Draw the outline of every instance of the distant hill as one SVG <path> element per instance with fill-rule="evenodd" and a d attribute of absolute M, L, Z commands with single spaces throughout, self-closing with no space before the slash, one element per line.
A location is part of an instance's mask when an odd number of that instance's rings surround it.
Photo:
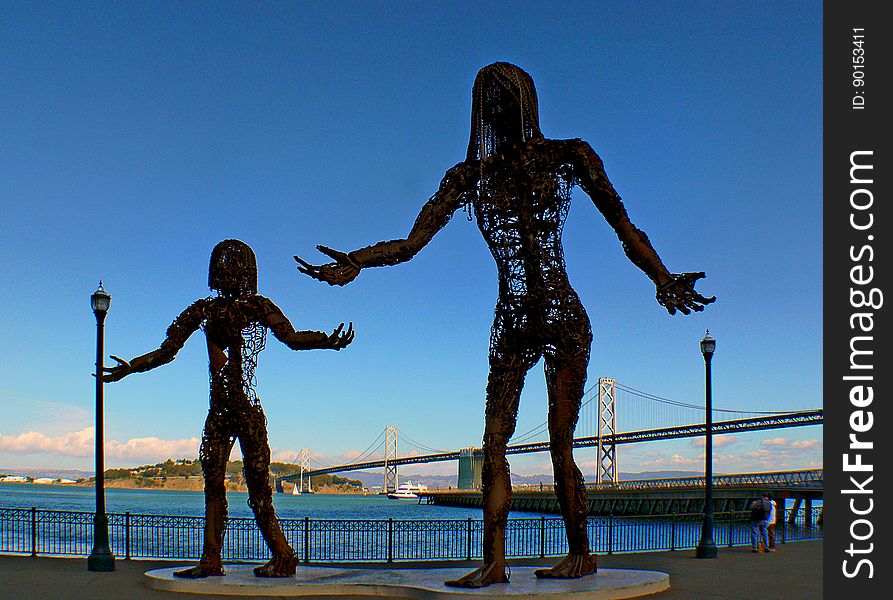
<path fill-rule="evenodd" d="M 74 480 L 85 479 L 93 476 L 94 471 L 88 471 L 69 469 L 33 468 L 26 469 L 6 468 L 0 467 L 0 473 L 21 476 L 28 476 L 34 478 L 48 478 L 55 479 L 64 478 Z"/>
<path fill-rule="evenodd" d="M 425 485 L 431 489 L 444 489 L 457 486 L 457 476 L 413 474 L 400 474 L 399 481 L 404 482 L 409 481 Z M 703 474 L 702 472 L 690 471 L 650 471 L 635 473 L 620 473 L 619 480 L 655 479 L 681 477 L 695 477 Z M 351 478 L 361 481 L 366 488 L 381 487 L 383 483 L 383 472 L 354 471 L 346 474 Z M 541 483 L 548 485 L 553 484 L 553 474 L 520 475 L 512 472 L 511 478 L 514 485 L 537 485 Z M 591 474 L 587 474 L 587 481 L 591 480 Z"/>
<path fill-rule="evenodd" d="M 33 477 L 64 478 L 75 480 L 93 477 L 93 471 L 66 469 L 26 469 L 0 468 L 0 473 Z M 457 487 L 457 475 L 410 475 L 400 474 L 400 480 L 423 484 L 432 489 Z M 620 473 L 619 480 L 655 479 L 679 477 L 695 477 L 704 475 L 702 471 L 648 471 L 633 473 Z M 361 482 L 365 488 L 381 487 L 383 482 L 383 472 L 352 471 L 340 475 Z M 521 475 L 512 473 L 512 482 L 517 485 L 536 485 L 540 483 L 548 485 L 554 483 L 552 474 Z M 155 465 L 136 467 L 125 471 L 146 471 L 154 467 L 163 470 L 152 475 L 175 475 L 167 469 L 171 461 Z M 298 471 L 297 465 L 287 465 L 280 463 L 275 463 L 271 466 L 275 475 L 287 475 Z M 241 461 L 229 463 L 228 473 L 235 474 L 241 470 Z M 194 475 L 200 474 L 199 465 L 190 465 L 189 471 L 195 470 Z M 592 478 L 592 473 L 583 474 L 589 482 Z M 178 469 L 169 469 L 173 471 L 184 469 L 185 465 L 181 463 Z"/>

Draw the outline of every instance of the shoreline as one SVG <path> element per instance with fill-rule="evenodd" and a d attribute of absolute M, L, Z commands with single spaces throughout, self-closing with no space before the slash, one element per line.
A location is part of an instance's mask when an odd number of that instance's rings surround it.
<path fill-rule="evenodd" d="M 204 492 L 204 478 L 169 478 L 154 485 L 142 485 L 135 480 L 106 480 L 105 489 L 120 489 L 146 491 Z M 32 486 L 42 488 L 94 488 L 93 481 L 65 483 L 40 483 L 15 481 L 1 483 L 18 486 Z M 360 491 L 352 491 L 330 486 L 325 486 L 314 491 L 313 495 L 373 495 Z M 226 492 L 248 493 L 247 485 L 230 482 L 226 482 Z M 274 495 L 291 495 L 291 487 L 287 487 L 287 491 L 280 493 L 274 491 Z"/>

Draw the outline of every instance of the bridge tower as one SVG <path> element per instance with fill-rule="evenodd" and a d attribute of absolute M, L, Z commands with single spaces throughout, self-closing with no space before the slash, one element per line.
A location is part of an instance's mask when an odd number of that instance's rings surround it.
<path fill-rule="evenodd" d="M 598 438 L 597 451 L 596 483 L 609 483 L 616 484 L 618 480 L 616 449 L 614 443 L 603 443 L 603 437 L 617 434 L 616 425 L 616 381 L 612 378 L 600 378 L 598 382 L 598 422 L 596 434 Z"/>
<path fill-rule="evenodd" d="M 459 490 L 464 490 L 481 489 L 482 481 L 483 449 L 471 446 L 462 448 L 459 451 L 458 471 L 457 486 Z"/>
<path fill-rule="evenodd" d="M 309 474 L 311 470 L 310 448 L 302 448 L 300 452 L 300 480 L 298 491 L 304 493 L 304 473 L 308 472 L 307 481 L 307 491 L 312 493 L 311 480 Z"/>
<path fill-rule="evenodd" d="M 397 458 L 398 431 L 396 426 L 387 426 L 385 432 L 385 453 L 384 478 L 383 493 L 395 492 L 398 487 L 398 480 L 397 465 L 391 463 Z"/>

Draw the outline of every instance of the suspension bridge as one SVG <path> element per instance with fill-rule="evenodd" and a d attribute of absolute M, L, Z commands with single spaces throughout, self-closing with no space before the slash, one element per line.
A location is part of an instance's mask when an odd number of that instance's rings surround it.
<path fill-rule="evenodd" d="M 700 437 L 705 435 L 704 406 L 676 401 L 628 387 L 610 378 L 601 378 L 584 395 L 574 441 L 574 448 L 595 448 L 597 459 L 595 485 L 618 485 L 617 447 L 626 444 L 660 440 Z M 398 487 L 398 466 L 458 460 L 458 486 L 459 490 L 479 488 L 483 458 L 482 448 L 470 446 L 456 450 L 437 449 L 422 443 L 391 425 L 382 430 L 374 441 L 360 454 L 349 462 L 335 466 L 305 447 L 300 453 L 300 473 L 277 478 L 276 489 L 282 491 L 282 482 L 292 482 L 303 492 L 310 485 L 310 476 L 380 468 L 384 469 L 382 490 L 389 493 Z M 823 409 L 787 411 L 748 411 L 714 407 L 712 412 L 713 434 L 718 435 L 823 424 Z M 544 422 L 512 437 L 507 448 L 508 455 L 549 451 L 548 423 Z M 398 440 L 401 446 L 409 446 L 410 454 L 398 456 Z M 320 466 L 312 468 L 311 460 Z M 622 406 L 622 420 L 618 410 Z"/>

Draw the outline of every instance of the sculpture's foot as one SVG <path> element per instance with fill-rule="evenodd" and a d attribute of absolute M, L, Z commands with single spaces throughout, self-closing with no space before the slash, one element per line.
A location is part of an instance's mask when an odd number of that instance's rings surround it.
<path fill-rule="evenodd" d="M 255 567 L 253 571 L 256 577 L 291 577 L 295 575 L 296 570 L 297 560 L 293 555 L 287 554 L 274 554 L 270 561 L 262 566 Z"/>
<path fill-rule="evenodd" d="M 188 569 L 173 572 L 176 577 L 195 579 L 212 576 L 224 576 L 225 572 L 221 565 L 208 565 L 200 563 L 196 566 Z"/>
<path fill-rule="evenodd" d="M 540 569 L 534 572 L 537 578 L 545 578 L 568 579 L 579 578 L 597 572 L 596 559 L 588 553 L 584 554 L 570 554 L 553 567 L 548 569 Z"/>
<path fill-rule="evenodd" d="M 509 580 L 504 562 L 498 563 L 494 562 L 484 564 L 483 566 L 457 580 L 446 581 L 445 585 L 453 587 L 476 588 L 485 587 L 495 583 L 507 583 Z"/>

